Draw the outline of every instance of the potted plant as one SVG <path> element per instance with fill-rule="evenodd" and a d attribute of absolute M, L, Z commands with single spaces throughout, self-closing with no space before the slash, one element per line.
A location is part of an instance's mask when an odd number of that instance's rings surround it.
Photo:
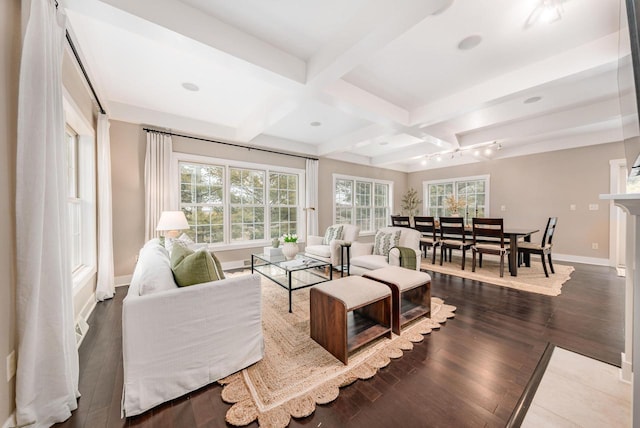
<path fill-rule="evenodd" d="M 411 187 L 407 191 L 403 196 L 401 202 L 401 206 L 402 214 L 410 216 L 411 218 L 418 213 L 422 201 L 423 200 L 419 199 L 417 191 Z"/>
<path fill-rule="evenodd" d="M 460 198 L 456 199 L 453 195 L 451 195 L 445 198 L 445 208 L 449 211 L 451 216 L 457 217 L 461 216 L 461 212 L 466 206 L 466 201 L 464 198 Z"/>
<path fill-rule="evenodd" d="M 286 234 L 282 236 L 284 243 L 282 250 L 287 260 L 293 259 L 299 250 L 297 242 L 298 239 L 297 234 Z"/>

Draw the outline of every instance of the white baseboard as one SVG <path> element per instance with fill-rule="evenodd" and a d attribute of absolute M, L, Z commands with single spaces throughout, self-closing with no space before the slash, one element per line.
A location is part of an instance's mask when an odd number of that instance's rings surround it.
<path fill-rule="evenodd" d="M 609 259 L 607 258 L 599 258 L 570 255 L 552 253 L 552 260 L 588 264 L 600 266 L 610 266 Z"/>
<path fill-rule="evenodd" d="M 17 424 L 15 414 L 15 410 L 4 423 L 2 426 L 2 428 L 12 428 L 16 426 Z"/>
<path fill-rule="evenodd" d="M 96 306 L 96 296 L 93 292 L 90 297 L 81 310 L 78 317 L 75 321 L 76 341 L 77 348 L 79 348 L 83 341 L 89 328 L 88 320 L 91 314 Z"/>
<path fill-rule="evenodd" d="M 633 378 L 632 365 L 632 361 L 628 360 L 625 353 L 621 353 L 621 361 L 620 376 L 620 380 L 626 383 L 631 383 Z"/>
<path fill-rule="evenodd" d="M 121 276 L 116 276 L 114 279 L 115 287 L 126 286 L 130 284 L 132 277 L 132 275 L 125 275 Z"/>

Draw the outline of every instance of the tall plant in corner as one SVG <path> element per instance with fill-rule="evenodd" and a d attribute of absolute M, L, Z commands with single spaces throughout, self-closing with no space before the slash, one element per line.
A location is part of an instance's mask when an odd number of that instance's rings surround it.
<path fill-rule="evenodd" d="M 401 209 L 403 215 L 408 215 L 412 217 L 418 213 L 422 201 L 423 200 L 419 199 L 417 191 L 414 188 L 410 187 L 405 193 L 402 198 L 401 203 Z"/>

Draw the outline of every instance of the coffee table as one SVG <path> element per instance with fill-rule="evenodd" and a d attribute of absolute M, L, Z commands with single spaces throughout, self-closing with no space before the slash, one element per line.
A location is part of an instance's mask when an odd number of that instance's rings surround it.
<path fill-rule="evenodd" d="M 279 258 L 270 257 L 264 254 L 252 254 L 251 259 L 251 273 L 257 272 L 289 291 L 289 312 L 292 312 L 292 291 L 309 287 L 324 282 L 332 280 L 332 267 L 331 263 L 310 257 L 302 253 L 298 253 L 293 260 L 286 261 L 283 257 Z M 327 268 L 329 273 L 328 277 L 321 272 Z"/>

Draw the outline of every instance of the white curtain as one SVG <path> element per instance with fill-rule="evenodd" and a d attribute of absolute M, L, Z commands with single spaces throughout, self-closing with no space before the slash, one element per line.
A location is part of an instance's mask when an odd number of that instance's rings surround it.
<path fill-rule="evenodd" d="M 32 0 L 22 51 L 19 88 L 16 181 L 16 214 L 17 270 L 16 309 L 17 314 L 18 360 L 16 382 L 16 414 L 18 426 L 44 427 L 66 420 L 77 406 L 78 388 L 78 356 L 75 339 L 71 268 L 68 242 L 70 238 L 67 202 L 67 168 L 62 91 L 62 60 L 65 35 L 65 16 L 55 8 L 52 0 Z"/>
<path fill-rule="evenodd" d="M 147 142 L 145 162 L 145 242 L 157 236 L 156 226 L 162 212 L 170 209 L 170 187 L 171 183 L 170 176 L 170 163 L 172 151 L 172 141 L 171 136 L 163 133 L 153 132 L 147 132 Z"/>
<path fill-rule="evenodd" d="M 307 236 L 318 236 L 318 160 L 308 159 L 306 161 L 306 196 L 307 234 Z"/>
<path fill-rule="evenodd" d="M 115 292 L 112 226 L 112 208 L 111 173 L 110 140 L 109 130 L 110 124 L 108 118 L 105 114 L 99 114 L 98 119 L 97 129 L 98 197 L 98 265 L 96 295 L 97 300 L 101 301 L 112 298 Z"/>

